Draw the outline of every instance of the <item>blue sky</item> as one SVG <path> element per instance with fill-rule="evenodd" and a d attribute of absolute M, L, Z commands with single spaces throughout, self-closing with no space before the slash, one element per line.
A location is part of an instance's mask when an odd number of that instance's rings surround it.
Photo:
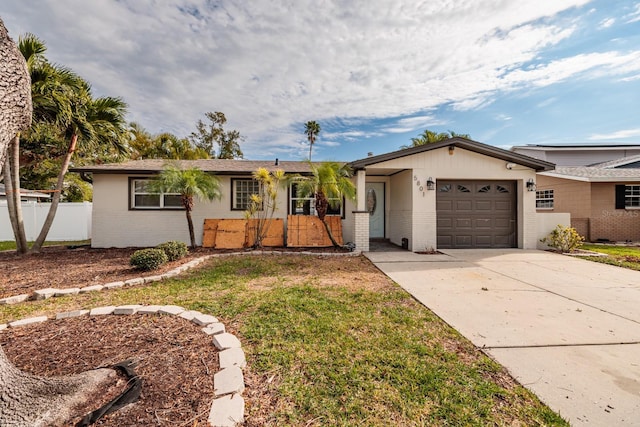
<path fill-rule="evenodd" d="M 313 159 L 351 160 L 395 150 L 426 129 L 467 133 L 475 140 L 500 147 L 541 143 L 640 143 L 640 0 L 444 0 L 440 1 L 390 0 L 258 0 L 251 2 L 235 0 L 24 0 L 0 3 L 0 14 L 13 38 L 30 31 L 46 41 L 49 60 L 68 66 L 92 83 L 96 95 L 121 96 L 129 105 L 129 117 L 154 133 L 168 131 L 186 137 L 208 110 L 225 112 L 229 129 L 238 129 L 245 139 L 241 146 L 247 158 L 300 160 L 309 154 L 303 123 L 312 119 L 323 128 L 314 150 Z"/>

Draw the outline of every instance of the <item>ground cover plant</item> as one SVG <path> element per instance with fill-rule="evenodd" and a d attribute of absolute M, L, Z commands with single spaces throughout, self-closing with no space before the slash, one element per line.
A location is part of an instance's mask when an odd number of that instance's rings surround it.
<path fill-rule="evenodd" d="M 605 245 L 599 244 L 583 244 L 582 249 L 609 255 L 605 257 L 596 256 L 592 257 L 586 257 L 586 259 L 593 261 L 622 267 L 640 271 L 640 247 L 636 246 Z"/>
<path fill-rule="evenodd" d="M 144 286 L 0 307 L 0 323 L 23 317 L 105 305 L 140 304 L 174 304 L 217 316 L 241 341 L 249 360 L 245 374 L 246 426 L 334 426 L 513 425 L 569 425 L 512 379 L 507 372 L 379 272 L 365 257 L 328 257 L 313 255 L 248 255 L 213 259 L 198 269 L 178 278 Z M 66 358 L 81 358 L 82 348 L 70 348 Z"/>

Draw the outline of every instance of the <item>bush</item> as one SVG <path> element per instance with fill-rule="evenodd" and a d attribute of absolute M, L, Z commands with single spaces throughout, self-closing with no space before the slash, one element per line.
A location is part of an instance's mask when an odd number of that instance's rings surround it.
<path fill-rule="evenodd" d="M 156 246 L 157 249 L 161 249 L 166 255 L 169 261 L 174 261 L 180 259 L 184 257 L 188 254 L 188 249 L 187 245 L 183 242 L 175 241 L 169 241 Z"/>
<path fill-rule="evenodd" d="M 130 265 L 140 270 L 147 271 L 156 269 L 167 262 L 168 258 L 164 251 L 156 248 L 151 248 L 134 251 L 130 259 Z"/>
<path fill-rule="evenodd" d="M 578 233 L 574 228 L 557 225 L 557 227 L 546 237 L 540 240 L 540 241 L 557 250 L 564 253 L 567 252 L 572 252 L 580 248 L 585 239 L 581 236 Z"/>

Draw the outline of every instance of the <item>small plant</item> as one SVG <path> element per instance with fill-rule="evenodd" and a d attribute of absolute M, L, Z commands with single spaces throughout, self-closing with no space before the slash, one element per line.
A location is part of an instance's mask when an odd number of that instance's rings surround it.
<path fill-rule="evenodd" d="M 162 249 L 154 248 L 148 248 L 135 251 L 130 258 L 130 265 L 135 267 L 137 270 L 148 271 L 156 269 L 168 261 L 168 257 Z"/>
<path fill-rule="evenodd" d="M 585 239 L 585 238 L 578 233 L 575 228 L 559 225 L 546 237 L 540 240 L 540 241 L 557 250 L 564 253 L 567 252 L 573 252 L 581 247 Z"/>
<path fill-rule="evenodd" d="M 188 249 L 187 245 L 183 242 L 177 241 L 167 241 L 155 247 L 161 250 L 167 255 L 168 261 L 174 261 L 180 259 L 184 257 L 188 254 Z"/>

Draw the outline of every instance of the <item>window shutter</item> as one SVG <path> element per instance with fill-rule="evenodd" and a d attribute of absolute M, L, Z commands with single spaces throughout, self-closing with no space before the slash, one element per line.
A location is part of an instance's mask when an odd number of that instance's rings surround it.
<path fill-rule="evenodd" d="M 625 198 L 626 190 L 625 185 L 616 185 L 615 188 L 615 209 L 625 209 Z"/>

